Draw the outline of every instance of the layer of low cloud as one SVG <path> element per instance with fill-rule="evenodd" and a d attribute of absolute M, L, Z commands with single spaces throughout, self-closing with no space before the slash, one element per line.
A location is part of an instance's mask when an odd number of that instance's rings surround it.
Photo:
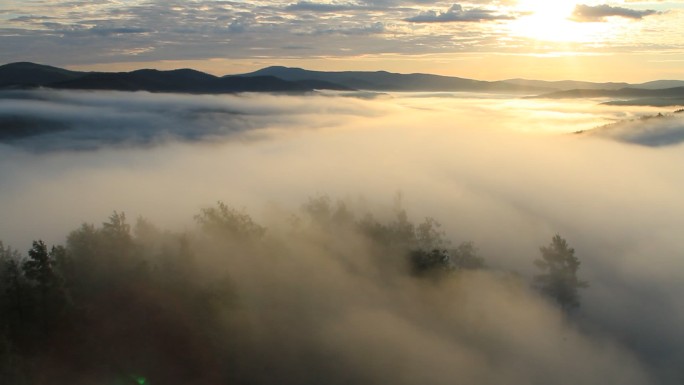
<path fill-rule="evenodd" d="M 653 147 L 670 146 L 684 142 L 684 116 L 681 112 L 676 114 L 656 115 L 646 116 L 636 120 L 627 120 L 608 125 L 589 131 L 590 134 L 601 136 L 629 143 Z"/>
<path fill-rule="evenodd" d="M 0 91 L 0 123 L 4 129 L 0 133 L 0 142 L 38 152 L 69 150 L 90 150 L 114 146 L 148 147 L 170 141 L 196 142 L 224 138 L 272 125 L 275 116 L 285 125 L 302 119 L 302 114 L 315 113 L 324 108 L 332 113 L 344 115 L 349 106 L 333 107 L 318 99 L 306 104 L 300 99 L 271 96 L 194 96 L 175 94 L 156 95 L 143 92 L 137 93 L 103 92 L 64 92 L 45 90 L 41 91 Z M 281 99 L 281 105 L 270 102 Z M 374 114 L 373 109 L 366 114 Z M 257 101 L 270 101 L 263 104 Z"/>
<path fill-rule="evenodd" d="M 681 231 L 684 227 L 684 205 L 681 199 L 684 158 L 681 144 L 654 148 L 572 133 L 614 120 L 661 111 L 655 108 L 598 106 L 588 103 L 465 98 L 461 95 L 419 95 L 361 100 L 333 95 L 287 96 L 255 95 L 204 96 L 79 92 L 33 91 L 3 99 L 2 117 L 15 113 L 63 123 L 60 130 L 0 144 L 0 210 L 3 214 L 0 233 L 4 242 L 24 251 L 36 237 L 57 244 L 83 221 L 99 223 L 114 210 L 125 211 L 130 219 L 142 215 L 164 228 L 185 229 L 198 209 L 218 200 L 249 210 L 259 222 L 270 226 L 268 205 L 294 210 L 309 196 L 325 192 L 334 197 L 359 197 L 371 207 L 384 206 L 400 190 L 411 218 L 435 217 L 453 242 L 474 241 L 492 268 L 531 276 L 538 251 L 557 232 L 566 237 L 582 262 L 579 275 L 592 286 L 582 293 L 582 306 L 572 327 L 551 307 L 528 290 L 488 276 L 469 276 L 447 288 L 417 289 L 408 282 L 395 282 L 403 290 L 390 290 L 373 280 L 350 274 L 349 263 L 329 258 L 329 248 L 283 241 L 286 258 L 264 260 L 249 258 L 230 265 L 239 288 L 247 297 L 255 328 L 242 342 L 270 371 L 306 379 L 313 362 L 326 369 L 324 360 L 303 360 L 312 357 L 334 357 L 349 382 L 440 383 L 442 379 L 467 378 L 470 383 L 559 384 L 670 384 L 681 383 L 684 310 L 679 297 L 684 290 Z M 352 267 L 365 266 L 357 243 L 342 241 L 338 250 L 351 250 Z M 288 355 L 269 350 L 273 341 L 292 348 Z M 137 132 L 146 132 L 156 140 L 136 141 Z M 280 307 L 272 307 L 274 292 L 279 294 Z"/>
<path fill-rule="evenodd" d="M 654 10 L 637 10 L 605 4 L 593 6 L 581 4 L 578 4 L 575 8 L 572 15 L 573 20 L 581 22 L 599 22 L 604 21 L 609 17 L 619 17 L 631 19 L 641 19 L 647 16 L 657 14 L 658 12 Z"/>

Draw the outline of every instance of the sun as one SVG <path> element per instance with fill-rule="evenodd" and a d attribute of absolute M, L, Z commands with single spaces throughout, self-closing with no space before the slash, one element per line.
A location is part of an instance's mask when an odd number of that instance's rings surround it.
<path fill-rule="evenodd" d="M 544 0 L 518 0 L 518 7 L 523 11 L 532 13 L 531 16 L 538 17 L 543 17 L 553 19 L 563 19 L 570 15 L 577 4 L 577 2 L 572 0 L 556 0 L 552 1 Z"/>
<path fill-rule="evenodd" d="M 592 42 L 607 32 L 606 26 L 599 23 L 579 23 L 571 20 L 572 13 L 578 2 L 562 0 L 519 0 L 518 5 L 519 10 L 526 15 L 510 24 L 512 34 L 541 41 L 558 42 Z"/>

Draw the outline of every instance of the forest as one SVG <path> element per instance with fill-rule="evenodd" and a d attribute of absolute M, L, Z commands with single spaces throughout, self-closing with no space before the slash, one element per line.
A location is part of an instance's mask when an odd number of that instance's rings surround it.
<path fill-rule="evenodd" d="M 587 286 L 576 277 L 579 262 L 565 240 L 557 235 L 535 261 L 540 273 L 531 283 L 514 273 L 490 269 L 471 241 L 452 246 L 435 218 L 414 223 L 397 202 L 387 215 L 360 214 L 343 202 L 322 195 L 308 200 L 297 213 L 279 212 L 266 228 L 248 214 L 220 202 L 195 216 L 196 227 L 182 232 L 164 231 L 141 217 L 131 225 L 123 212 L 115 212 L 100 226 L 85 224 L 69 233 L 64 245 L 49 246 L 37 239 L 26 254 L 0 243 L 0 384 L 247 384 L 345 382 L 380 383 L 392 378 L 341 364 L 339 356 L 345 356 L 317 337 L 317 327 L 359 305 L 375 307 L 374 301 L 406 302 L 440 318 L 440 308 L 423 296 L 455 286 L 457 291 L 468 285 L 467 274 L 485 274 L 504 285 L 506 291 L 527 291 L 531 285 L 558 305 L 558 311 L 568 314 L 579 305 L 578 289 Z"/>

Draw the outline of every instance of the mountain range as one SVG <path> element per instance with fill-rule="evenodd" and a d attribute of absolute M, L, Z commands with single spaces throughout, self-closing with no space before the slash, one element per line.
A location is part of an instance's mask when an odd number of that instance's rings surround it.
<path fill-rule="evenodd" d="M 484 81 L 464 78 L 417 73 L 403 74 L 384 71 L 317 71 L 277 66 L 267 67 L 254 72 L 220 77 L 190 69 L 163 71 L 151 69 L 144 69 L 127 72 L 90 72 L 72 71 L 51 66 L 25 62 L 18 62 L 0 66 L 0 89 L 17 89 L 42 87 L 60 89 L 105 90 L 192 93 L 208 93 L 213 94 L 243 92 L 311 92 L 315 90 L 328 90 L 343 91 L 364 90 L 378 92 L 469 92 L 519 94 L 541 98 L 621 98 L 616 103 L 628 103 L 631 99 L 654 101 L 674 105 L 684 104 L 684 80 L 660 80 L 639 84 L 617 83 L 598 83 L 575 81 L 550 81 L 519 79 L 495 81 Z"/>
<path fill-rule="evenodd" d="M 347 87 L 318 80 L 287 81 L 273 76 L 255 76 L 251 77 L 235 76 L 220 77 L 190 69 L 163 71 L 151 69 L 144 69 L 128 72 L 85 72 L 71 71 L 55 67 L 25 62 L 19 62 L 0 66 L 0 88 L 29 88 L 42 87 L 58 89 L 105 90 L 191 93 L 207 93 L 212 94 L 242 92 L 306 92 L 318 89 L 341 90 L 352 90 Z"/>

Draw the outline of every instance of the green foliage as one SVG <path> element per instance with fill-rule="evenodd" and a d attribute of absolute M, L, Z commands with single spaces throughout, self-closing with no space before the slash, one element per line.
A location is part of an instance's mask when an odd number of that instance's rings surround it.
<path fill-rule="evenodd" d="M 477 250 L 471 242 L 465 242 L 452 249 L 448 248 L 450 242 L 438 221 L 429 217 L 417 225 L 410 220 L 406 211 L 401 205 L 401 197 L 396 198 L 390 221 L 381 221 L 371 213 L 366 213 L 357 221 L 354 214 L 342 200 L 334 203 L 327 195 L 310 198 L 307 203 L 302 206 L 302 210 L 311 223 L 335 236 L 337 231 L 351 229 L 369 241 L 371 249 L 379 261 L 384 261 L 386 256 L 401 257 L 406 259 L 410 272 L 417 276 L 439 277 L 461 270 L 485 268 L 484 259 L 478 255 Z"/>
<path fill-rule="evenodd" d="M 126 221 L 125 213 L 119 213 L 115 211 L 109 218 L 109 222 L 104 222 L 102 228 L 102 232 L 109 238 L 113 241 L 125 242 L 129 242 L 131 239 L 130 230 L 131 232 L 131 227 Z"/>
<path fill-rule="evenodd" d="M 206 208 L 202 209 L 200 214 L 194 217 L 205 233 L 221 237 L 232 239 L 252 239 L 257 240 L 261 238 L 265 235 L 266 229 L 258 224 L 247 214 L 241 211 L 236 210 L 219 201 L 216 207 Z"/>
<path fill-rule="evenodd" d="M 535 277 L 535 283 L 540 290 L 554 300 L 564 311 L 569 311 L 579 306 L 579 294 L 578 289 L 588 287 L 587 283 L 578 279 L 577 274 L 580 265 L 580 261 L 575 255 L 575 250 L 568 245 L 567 241 L 557 234 L 552 239 L 551 243 L 546 247 L 540 247 L 541 258 L 534 261 L 536 267 L 543 272 Z"/>
<path fill-rule="evenodd" d="M 355 216 L 353 212 L 347 208 L 347 204 L 343 201 L 339 200 L 333 205 L 331 198 L 327 194 L 314 197 L 310 197 L 306 203 L 302 205 L 302 213 L 312 222 L 310 223 L 325 229 L 329 229 L 333 226 L 340 227 L 351 226 L 355 221 Z"/>
<path fill-rule="evenodd" d="M 21 270 L 22 259 L 20 253 L 16 250 L 4 245 L 0 240 L 0 384 L 27 384 L 24 374 L 24 367 L 21 356 L 16 350 L 16 342 L 22 340 L 26 331 L 27 321 L 25 314 L 30 306 L 29 299 L 28 284 Z"/>
<path fill-rule="evenodd" d="M 10 296 L 10 292 L 15 288 L 18 283 L 17 282 L 20 276 L 19 267 L 21 263 L 21 257 L 18 251 L 4 245 L 2 241 L 0 241 L 0 305 L 4 311 Z"/>
<path fill-rule="evenodd" d="M 460 244 L 457 248 L 451 250 L 451 260 L 453 264 L 457 269 L 470 270 L 482 269 L 486 266 L 484 258 L 478 255 L 478 251 L 472 242 L 465 242 Z"/>
<path fill-rule="evenodd" d="M 34 241 L 32 249 L 28 253 L 29 258 L 22 263 L 22 268 L 26 277 L 37 284 L 41 291 L 47 291 L 56 284 L 57 278 L 54 271 L 55 260 L 54 256 L 55 248 L 53 248 L 53 253 L 48 253 L 47 247 L 43 241 L 39 240 L 40 241 Z"/>
<path fill-rule="evenodd" d="M 50 248 L 42 241 L 34 242 L 26 257 L 0 243 L 0 384 L 62 384 L 123 383 L 177 384 L 254 383 L 252 370 L 244 367 L 244 353 L 232 345 L 242 340 L 242 348 L 251 346 L 240 334 L 249 324 L 251 315 L 242 307 L 251 300 L 241 297 L 225 258 L 233 258 L 246 252 L 263 268 L 275 260 L 274 255 L 289 255 L 287 240 L 281 243 L 267 236 L 266 228 L 255 222 L 248 214 L 220 202 L 214 207 L 202 209 L 195 218 L 198 224 L 196 231 L 173 233 L 160 230 L 146 220 L 139 219 L 132 230 L 124 213 L 115 212 L 101 225 L 84 224 L 68 234 L 65 245 Z M 465 243 L 451 250 L 439 223 L 431 217 L 416 225 L 398 204 L 388 216 L 360 215 L 345 202 L 319 196 L 308 200 L 300 209 L 301 219 L 290 234 L 308 241 L 357 274 L 372 274 L 373 279 L 391 279 L 396 274 L 412 273 L 416 276 L 447 277 L 462 269 L 481 268 L 484 264 L 471 243 Z M 220 263 L 207 264 L 214 271 L 208 272 L 205 263 L 216 256 Z M 350 250 L 363 253 L 363 263 L 354 263 L 359 260 Z M 353 240 L 356 248 L 348 247 L 348 240 Z M 373 272 L 359 271 L 363 266 Z"/>
<path fill-rule="evenodd" d="M 370 213 L 366 214 L 357 224 L 358 231 L 364 236 L 376 244 L 391 249 L 395 252 L 407 252 L 411 249 L 417 247 L 417 242 L 414 224 L 409 221 L 406 213 L 403 209 L 395 213 L 396 218 L 388 223 L 383 223 L 377 219 Z"/>
<path fill-rule="evenodd" d="M 25 303 L 26 292 L 28 288 L 28 283 L 21 269 L 21 260 L 18 253 L 13 250 L 9 257 L 5 253 L 0 259 L 0 313 L 6 316 L 2 320 L 5 327 L 7 323 L 17 322 L 21 322 L 23 317 L 18 317 L 20 314 Z"/>
<path fill-rule="evenodd" d="M 416 276 L 429 275 L 435 277 L 443 276 L 446 273 L 455 273 L 462 270 L 475 270 L 485 268 L 484 258 L 478 255 L 478 253 L 472 242 L 464 242 L 454 249 L 439 249 L 435 248 L 431 250 L 417 249 L 411 251 L 410 258 L 412 271 Z"/>
<path fill-rule="evenodd" d="M 424 275 L 429 274 L 434 276 L 453 271 L 454 267 L 451 263 L 449 253 L 445 250 L 435 249 L 428 251 L 418 249 L 411 252 L 410 257 L 411 266 L 413 274 L 418 275 Z"/>
<path fill-rule="evenodd" d="M 0 243 L 0 263 L 2 263 L 8 260 L 15 259 L 19 259 L 20 255 L 18 251 L 13 249 L 9 246 L 5 246 L 3 242 L 1 240 Z"/>
<path fill-rule="evenodd" d="M 448 242 L 444 239 L 445 233 L 440 230 L 441 224 L 433 218 L 427 217 L 424 222 L 418 225 L 415 229 L 415 238 L 417 243 L 416 246 L 420 249 L 425 250 L 443 248 Z"/>

